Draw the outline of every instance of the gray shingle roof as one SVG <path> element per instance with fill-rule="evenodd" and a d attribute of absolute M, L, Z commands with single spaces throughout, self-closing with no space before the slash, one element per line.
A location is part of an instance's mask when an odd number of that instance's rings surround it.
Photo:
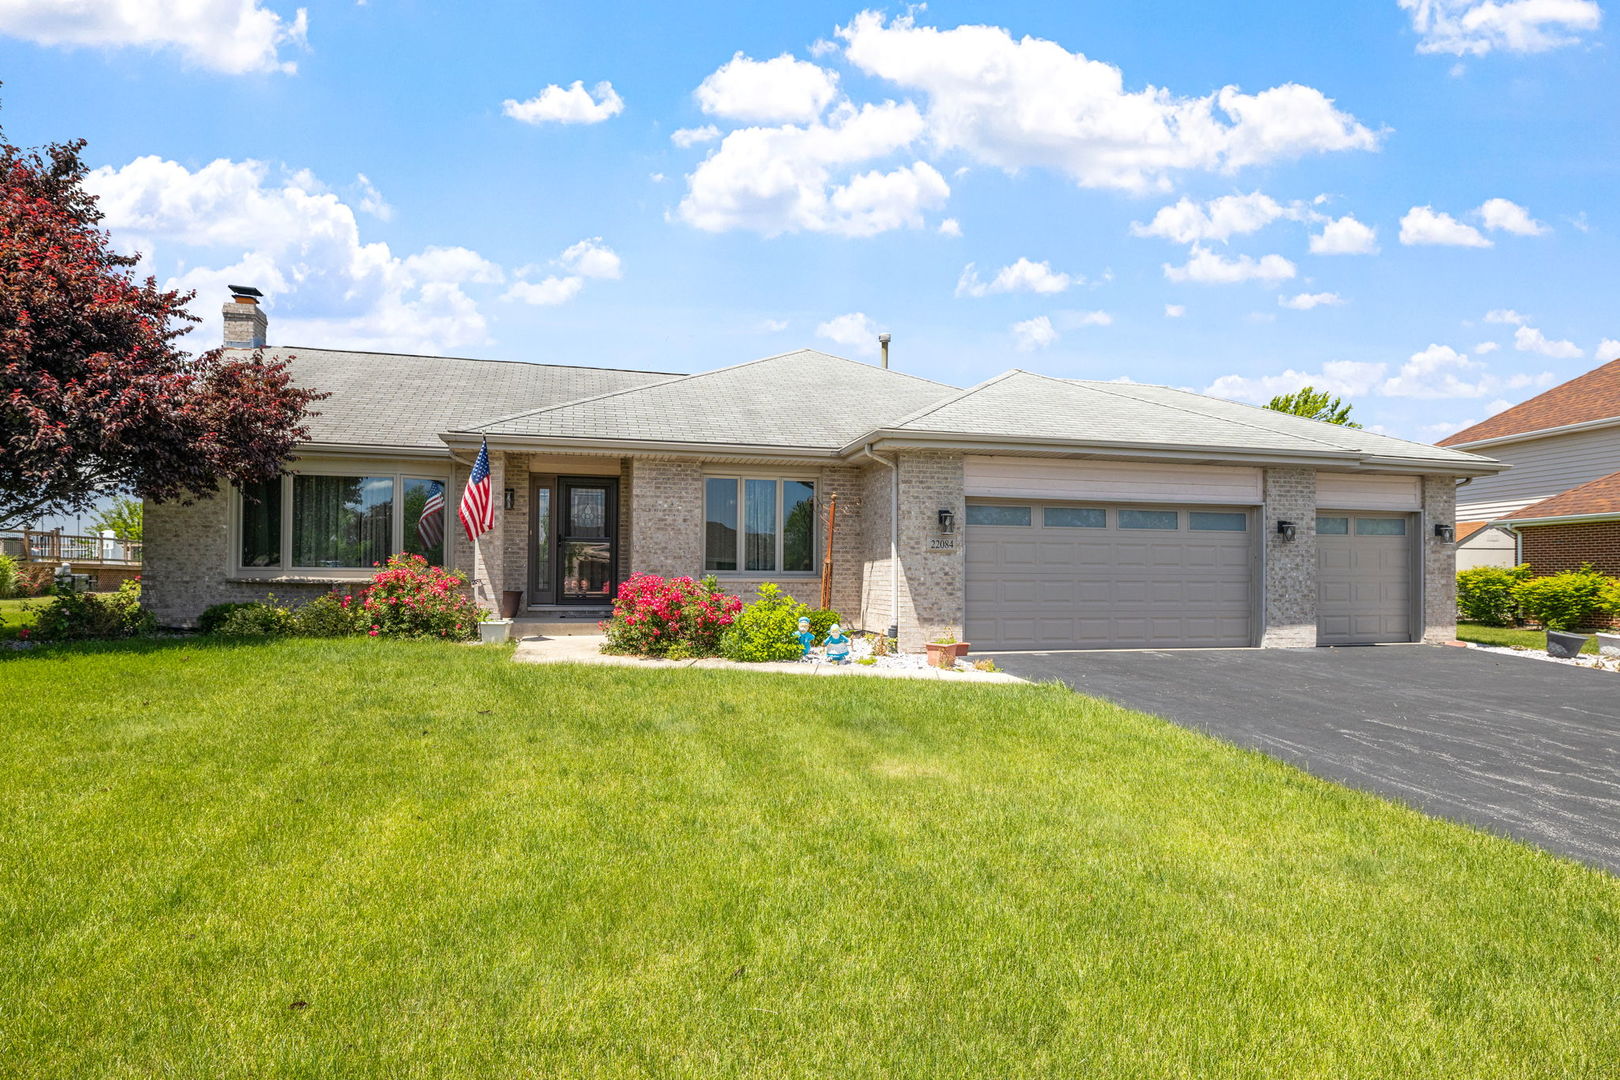
<path fill-rule="evenodd" d="M 834 450 L 897 417 L 957 392 L 948 385 L 811 350 L 800 350 L 774 357 L 478 424 L 475 429 L 497 435 L 757 446 Z"/>
<path fill-rule="evenodd" d="M 892 430 L 921 434 L 991 436 L 1015 442 L 1021 439 L 1072 441 L 1078 443 L 1226 449 L 1234 452 L 1353 457 L 1480 466 L 1481 458 L 1364 431 L 1340 427 L 1167 387 L 1061 379 L 1015 369 L 890 424 Z"/>
<path fill-rule="evenodd" d="M 292 357 L 291 370 L 296 384 L 331 392 L 330 397 L 311 406 L 319 414 L 307 420 L 313 442 L 445 449 L 440 432 L 462 428 L 494 416 L 562 403 L 680 376 L 643 371 L 277 346 L 266 350 L 266 356 Z"/>

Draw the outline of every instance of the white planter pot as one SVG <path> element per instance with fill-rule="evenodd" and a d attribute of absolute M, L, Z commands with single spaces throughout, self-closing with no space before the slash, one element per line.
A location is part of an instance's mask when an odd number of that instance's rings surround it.
<path fill-rule="evenodd" d="M 481 644 L 487 644 L 500 643 L 509 640 L 513 621 L 507 620 L 482 621 L 479 625 L 480 639 Z"/>
<path fill-rule="evenodd" d="M 1607 657 L 1620 657 L 1620 632 L 1614 633 L 1600 633 L 1596 634 L 1600 655 Z"/>

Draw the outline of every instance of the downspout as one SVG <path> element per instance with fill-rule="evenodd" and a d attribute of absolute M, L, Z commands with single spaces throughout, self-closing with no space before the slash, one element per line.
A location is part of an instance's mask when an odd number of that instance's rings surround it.
<path fill-rule="evenodd" d="M 890 470 L 891 478 L 891 622 L 886 636 L 898 642 L 899 594 L 899 500 L 897 463 L 885 459 L 874 453 L 869 442 L 860 450 L 864 456 Z"/>

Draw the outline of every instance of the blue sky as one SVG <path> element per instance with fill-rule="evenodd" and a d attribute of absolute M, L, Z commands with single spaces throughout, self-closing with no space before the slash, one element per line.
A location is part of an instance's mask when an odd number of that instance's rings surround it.
<path fill-rule="evenodd" d="M 158 278 L 200 288 L 198 345 L 214 344 L 225 281 L 254 283 L 270 294 L 271 344 L 356 347 L 681 371 L 702 370 L 808 345 L 866 358 L 879 328 L 893 332 L 896 367 L 965 386 L 1015 366 L 1064 376 L 1169 383 L 1253 401 L 1309 381 L 1347 394 L 1364 423 L 1428 442 L 1620 354 L 1617 181 L 1620 164 L 1611 14 L 1591 0 L 1371 0 L 1365 3 L 935 4 L 867 9 L 856 4 L 728 5 L 435 4 L 417 0 L 295 5 L 278 0 L 163 0 L 71 12 L 45 0 L 0 0 L 1 120 L 14 143 L 84 136 L 116 242 L 143 251 Z"/>

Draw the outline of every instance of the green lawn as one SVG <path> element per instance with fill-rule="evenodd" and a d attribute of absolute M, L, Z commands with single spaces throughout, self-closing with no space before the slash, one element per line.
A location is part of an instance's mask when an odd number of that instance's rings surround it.
<path fill-rule="evenodd" d="M 51 598 L 37 598 L 33 599 L 0 599 L 0 641 L 16 639 L 18 629 L 27 626 L 32 626 L 37 616 L 38 609 L 51 602 Z"/>
<path fill-rule="evenodd" d="M 11 1077 L 998 1077 L 1612 1077 L 1620 1057 L 1620 879 L 1347 790 L 1163 722 L 1052 688 L 945 685 L 880 679 L 513 665 L 504 649 L 363 640 L 231 645 L 200 640 L 33 650 L 0 658 L 0 1075 Z"/>
<path fill-rule="evenodd" d="M 1481 624 L 1459 623 L 1457 628 L 1458 640 L 1492 646 L 1515 647 L 1545 651 L 1547 643 L 1545 630 L 1489 627 Z M 1595 654 L 1598 650 L 1596 639 L 1590 637 L 1582 651 Z"/>

